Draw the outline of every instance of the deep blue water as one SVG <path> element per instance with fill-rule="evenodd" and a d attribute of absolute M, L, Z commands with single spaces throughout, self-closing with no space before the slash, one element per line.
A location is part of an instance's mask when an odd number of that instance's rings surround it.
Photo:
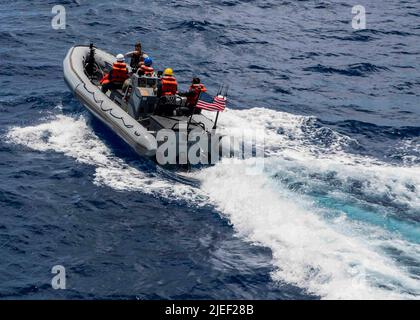
<path fill-rule="evenodd" d="M 67 29 L 51 29 L 51 10 L 57 1 L 0 1 L 0 211 L 0 298 L 31 298 L 218 299 L 415 298 L 420 297 L 420 5 L 417 0 L 395 1 L 358 1 L 367 9 L 367 29 L 355 31 L 351 26 L 352 1 L 241 1 L 237 0 L 179 1 L 59 1 L 67 9 Z M 115 135 L 94 119 L 73 96 L 63 81 L 62 60 L 71 45 L 91 43 L 115 54 L 129 51 L 137 40 L 141 40 L 145 51 L 152 56 L 158 69 L 171 66 L 184 89 L 193 75 L 199 75 L 210 90 L 216 91 L 220 83 L 230 83 L 230 109 L 220 119 L 225 127 L 251 127 L 265 131 L 266 160 L 263 174 L 251 176 L 246 173 L 247 160 L 237 164 L 226 163 L 191 174 L 201 183 L 192 186 L 172 179 L 157 167 L 134 154 Z M 63 265 L 67 273 L 67 290 L 52 290 L 50 283 L 52 266 Z"/>

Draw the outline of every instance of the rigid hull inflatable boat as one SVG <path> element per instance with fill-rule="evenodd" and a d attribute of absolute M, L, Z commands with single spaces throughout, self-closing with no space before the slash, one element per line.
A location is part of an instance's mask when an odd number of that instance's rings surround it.
<path fill-rule="evenodd" d="M 110 71 L 116 59 L 113 55 L 92 46 L 79 45 L 71 48 L 68 52 L 63 63 L 64 77 L 67 84 L 74 94 L 88 110 L 105 124 L 135 150 L 139 155 L 157 160 L 159 148 L 164 142 L 157 139 L 158 132 L 163 129 L 173 130 L 178 141 L 184 129 L 187 136 L 193 130 L 198 131 L 207 136 L 208 146 L 206 152 L 215 148 L 215 139 L 217 139 L 216 146 L 219 155 L 221 149 L 220 144 L 221 136 L 215 134 L 215 125 L 212 120 L 201 114 L 194 114 L 185 107 L 186 98 L 177 95 L 161 98 L 156 95 L 159 76 L 140 76 L 134 72 L 131 76 L 129 85 L 124 89 L 111 90 L 106 94 L 101 91 L 100 81 L 105 74 Z M 178 163 L 180 147 L 177 141 L 176 146 L 176 158 L 170 161 Z M 210 160 L 210 154 L 200 154 L 201 158 L 206 157 Z M 187 152 L 192 143 L 187 142 Z"/>

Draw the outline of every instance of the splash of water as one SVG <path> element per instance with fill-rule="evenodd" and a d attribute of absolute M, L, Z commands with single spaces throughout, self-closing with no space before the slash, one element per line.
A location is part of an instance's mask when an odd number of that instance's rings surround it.
<path fill-rule="evenodd" d="M 147 194 L 152 194 L 170 199 L 182 198 L 182 199 L 194 197 L 196 193 L 191 187 L 180 183 L 173 183 L 169 184 L 163 180 L 154 172 L 147 172 L 139 170 L 137 167 L 129 164 L 120 158 L 114 156 L 112 152 L 94 133 L 87 123 L 85 118 L 82 116 L 75 118 L 69 116 L 59 115 L 46 122 L 33 126 L 12 128 L 6 135 L 6 139 L 14 143 L 24 145 L 32 149 L 40 151 L 53 151 L 62 153 L 75 159 L 79 162 L 95 167 L 94 184 L 99 185 L 104 185 L 118 190 L 133 191 L 140 191 Z"/>

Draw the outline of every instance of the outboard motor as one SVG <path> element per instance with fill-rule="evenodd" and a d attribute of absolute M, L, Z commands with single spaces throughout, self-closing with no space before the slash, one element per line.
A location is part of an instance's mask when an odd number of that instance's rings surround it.
<path fill-rule="evenodd" d="M 90 46 L 90 51 L 88 56 L 86 60 L 85 67 L 86 72 L 89 77 L 93 77 L 95 70 L 95 49 L 93 45 L 93 43 L 91 43 Z"/>

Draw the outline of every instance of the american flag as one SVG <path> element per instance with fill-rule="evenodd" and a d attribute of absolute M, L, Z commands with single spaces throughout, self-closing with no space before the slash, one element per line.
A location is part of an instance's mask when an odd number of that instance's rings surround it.
<path fill-rule="evenodd" d="M 225 109 L 226 105 L 226 97 L 220 96 L 213 97 L 208 94 L 204 92 L 203 91 L 200 95 L 199 99 L 196 106 L 197 108 L 206 110 L 211 111 L 222 111 Z"/>

